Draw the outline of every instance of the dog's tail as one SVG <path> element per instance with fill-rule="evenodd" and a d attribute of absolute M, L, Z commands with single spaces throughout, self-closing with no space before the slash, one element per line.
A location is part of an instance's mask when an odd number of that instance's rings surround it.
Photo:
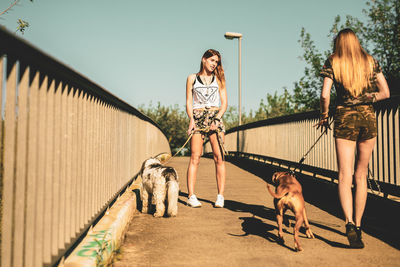
<path fill-rule="evenodd" d="M 288 189 L 284 189 L 279 195 L 274 192 L 271 188 L 269 184 L 267 184 L 267 187 L 270 194 L 275 198 L 279 199 L 286 195 L 289 191 Z"/>
<path fill-rule="evenodd" d="M 177 216 L 177 212 L 178 208 L 177 206 L 179 191 L 179 185 L 177 181 L 175 180 L 169 180 L 171 181 L 167 182 L 167 198 L 168 202 L 167 207 L 167 215 L 170 217 Z"/>

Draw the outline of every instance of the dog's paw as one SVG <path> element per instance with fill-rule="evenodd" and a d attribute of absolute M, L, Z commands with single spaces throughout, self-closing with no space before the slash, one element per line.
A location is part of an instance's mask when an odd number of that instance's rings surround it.
<path fill-rule="evenodd" d="M 170 217 L 176 217 L 178 212 L 177 210 L 172 210 L 174 211 L 167 211 L 167 216 Z"/>
<path fill-rule="evenodd" d="M 148 213 L 148 208 L 145 208 L 143 207 L 141 212 L 144 213 Z"/>
<path fill-rule="evenodd" d="M 155 212 L 153 215 L 155 217 L 163 217 L 163 213 L 159 212 Z"/>

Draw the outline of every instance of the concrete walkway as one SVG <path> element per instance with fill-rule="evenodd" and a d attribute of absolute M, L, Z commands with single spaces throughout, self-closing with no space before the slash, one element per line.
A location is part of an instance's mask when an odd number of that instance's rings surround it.
<path fill-rule="evenodd" d="M 186 182 L 186 170 L 189 158 L 182 157 L 171 160 L 168 164 L 176 168 L 179 174 L 181 192 L 178 215 L 176 218 L 155 218 L 151 215 L 137 212 L 133 218 L 117 261 L 113 266 L 274 266 L 400 266 L 400 251 L 376 238 L 364 233 L 363 238 L 366 247 L 360 250 L 348 249 L 342 220 L 316 207 L 306 203 L 308 217 L 316 239 L 307 239 L 304 234 L 299 235 L 304 252 L 294 252 L 293 227 L 286 227 L 284 246 L 276 243 L 277 229 L 273 207 L 273 200 L 267 191 L 266 184 L 262 179 L 227 162 L 227 182 L 225 196 L 225 208 L 221 209 L 212 208 L 217 195 L 213 160 L 204 158 L 201 159 L 196 186 L 196 194 L 204 206 L 195 209 L 185 206 L 187 193 Z M 292 218 L 292 213 L 288 210 L 287 215 Z"/>

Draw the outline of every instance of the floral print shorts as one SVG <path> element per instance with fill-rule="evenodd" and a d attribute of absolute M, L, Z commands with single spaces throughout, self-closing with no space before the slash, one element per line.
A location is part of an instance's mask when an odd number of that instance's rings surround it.
<path fill-rule="evenodd" d="M 196 127 L 196 133 L 200 133 L 203 135 L 209 135 L 215 132 L 209 132 L 208 130 L 217 114 L 219 110 L 217 109 L 203 108 L 205 109 L 194 109 L 193 111 L 193 115 Z M 221 118 L 218 128 L 220 132 L 225 132 L 225 127 Z"/>

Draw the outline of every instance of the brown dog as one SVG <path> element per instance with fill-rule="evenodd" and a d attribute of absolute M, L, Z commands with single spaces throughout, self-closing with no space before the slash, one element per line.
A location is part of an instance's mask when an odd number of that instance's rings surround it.
<path fill-rule="evenodd" d="M 284 242 L 283 235 L 282 224 L 283 220 L 283 216 L 287 209 L 289 209 L 294 213 L 296 221 L 294 228 L 294 242 L 296 251 L 301 251 L 302 249 L 299 242 L 299 230 L 303 222 L 306 230 L 306 234 L 308 238 L 315 238 L 310 228 L 309 223 L 306 215 L 304 199 L 302 193 L 302 188 L 300 184 L 293 175 L 288 172 L 275 172 L 272 178 L 273 183 L 278 184 L 274 193 L 271 188 L 267 183 L 267 187 L 270 193 L 274 198 L 274 203 L 276 211 L 276 215 L 278 227 L 278 236 L 281 242 Z"/>

